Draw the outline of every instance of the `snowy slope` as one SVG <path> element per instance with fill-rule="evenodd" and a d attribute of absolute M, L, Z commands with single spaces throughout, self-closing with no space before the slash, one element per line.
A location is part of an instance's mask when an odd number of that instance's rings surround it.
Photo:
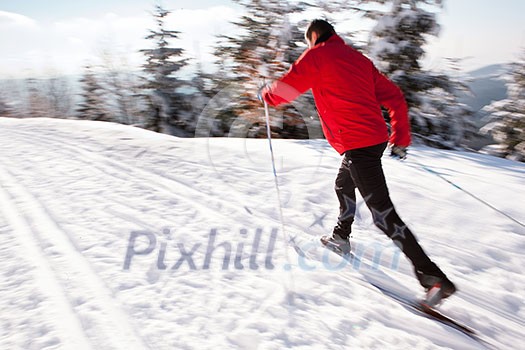
<path fill-rule="evenodd" d="M 267 141 L 238 139 L 179 139 L 117 124 L 43 119 L 0 119 L 0 310 L 0 349 L 410 349 L 475 349 L 483 347 L 455 331 L 413 313 L 359 282 L 360 274 L 348 266 L 339 268 L 337 260 L 304 261 L 283 240 Z M 520 349 L 525 341 L 524 274 L 525 228 L 427 171 L 431 169 L 521 222 L 525 222 L 525 165 L 484 155 L 414 147 L 407 163 L 384 158 L 388 182 L 398 210 L 428 252 L 458 285 L 460 291 L 443 305 L 441 310 L 485 334 L 500 349 Z M 274 142 L 287 235 L 299 237 L 303 243 L 330 230 L 337 216 L 337 203 L 332 184 L 341 158 L 322 140 Z M 353 236 L 356 246 L 376 248 L 382 255 L 381 270 L 417 293 L 422 293 L 404 257 L 395 264 L 398 253 L 388 239 L 371 225 L 371 216 L 361 205 Z"/>

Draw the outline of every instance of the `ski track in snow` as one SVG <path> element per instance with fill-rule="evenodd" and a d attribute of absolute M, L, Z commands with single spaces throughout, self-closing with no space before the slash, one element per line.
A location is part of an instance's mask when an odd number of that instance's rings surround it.
<path fill-rule="evenodd" d="M 331 349 L 349 347 L 363 349 L 400 349 L 483 348 L 457 333 L 410 313 L 394 302 L 356 283 L 354 270 L 315 273 L 300 270 L 284 250 L 280 234 L 273 259 L 281 264 L 272 270 L 213 269 L 194 271 L 173 269 L 159 270 L 156 255 L 135 259 L 129 272 L 121 270 L 129 232 L 146 229 L 171 247 L 166 256 L 170 267 L 176 259 L 175 238 L 188 249 L 207 243 L 209 228 L 217 228 L 221 238 L 226 234 L 233 253 L 246 268 L 254 253 L 247 254 L 253 232 L 235 233 L 238 228 L 264 228 L 263 243 L 267 243 L 268 227 L 281 227 L 266 149 L 257 141 L 245 142 L 243 151 L 234 140 L 179 140 L 123 126 L 75 121 L 33 120 L 0 120 L 0 234 L 6 243 L 0 250 L 4 280 L 0 286 L 1 302 L 10 313 L 1 315 L 0 348 L 150 349 L 264 348 Z M 430 246 L 459 283 L 460 292 L 442 307 L 448 314 L 476 328 L 506 349 L 523 343 L 524 311 L 522 288 L 525 284 L 519 273 L 523 265 L 524 231 L 420 169 L 386 162 L 385 167 L 393 167 L 393 198 L 401 198 L 402 214 L 423 197 L 462 208 L 468 205 L 485 214 L 478 223 L 464 217 L 475 229 L 487 228 L 507 237 L 503 244 L 514 249 L 506 251 L 496 248 L 496 237 L 481 236 L 468 249 L 460 236 L 445 241 L 437 234 L 422 235 L 424 247 Z M 316 227 L 312 215 L 328 215 L 327 223 L 335 218 L 333 199 L 329 196 L 339 159 L 322 144 L 278 141 L 276 148 L 288 235 L 304 232 L 306 238 L 325 233 L 323 220 Z M 370 219 L 364 214 L 356 224 L 356 241 L 365 244 L 386 240 L 369 227 Z M 438 169 L 458 183 L 478 180 L 454 167 L 454 157 L 447 154 Z M 525 185 L 515 174 L 525 173 L 521 164 L 502 161 L 498 176 L 513 180 L 516 187 Z M 462 228 L 458 221 L 443 222 L 443 216 L 420 218 L 414 210 L 410 220 L 444 226 L 442 230 Z M 417 291 L 409 265 L 402 261 L 400 268 L 390 274 Z M 488 175 L 486 168 L 500 163 L 488 156 L 478 163 L 465 156 L 466 162 Z M 405 176 L 417 172 L 429 181 L 415 187 L 406 184 Z M 428 164 L 435 150 L 424 149 L 416 156 Z M 485 175 L 476 185 L 491 186 L 492 177 Z M 283 262 L 294 265 L 293 276 L 281 268 Z M 212 267 L 220 266 L 220 253 L 213 253 Z M 205 255 L 197 248 L 193 258 L 200 263 Z M 492 194 L 484 193 L 492 203 L 504 203 Z M 287 292 L 294 290 L 295 301 L 289 306 Z M 524 208 L 504 207 L 515 216 Z M 504 290 L 493 290 L 490 281 L 503 286 Z M 381 265 L 388 270 L 388 251 Z M 510 188 L 501 187 L 502 193 L 511 193 Z M 304 151 L 305 157 L 290 158 Z M 311 263 L 321 272 L 322 264 Z M 294 150 L 286 150 L 280 146 L 288 145 Z"/>
<path fill-rule="evenodd" d="M 0 199 L 2 203 L 2 214 L 6 221 L 6 227 L 16 231 L 16 235 L 9 231 L 2 234 L 4 244 L 8 245 L 12 249 L 22 252 L 27 256 L 22 260 L 14 254 L 2 260 L 4 264 L 8 261 L 17 261 L 17 265 L 11 264 L 4 266 L 5 270 L 3 276 L 5 280 L 17 280 L 18 285 L 3 284 L 2 289 L 2 312 L 20 312 L 17 307 L 24 309 L 27 318 L 20 320 L 3 320 L 3 343 L 6 348 L 22 348 L 33 349 L 60 344 L 66 347 L 85 349 L 90 348 L 88 339 L 84 332 L 80 319 L 75 315 L 74 308 L 65 292 L 63 283 L 57 276 L 38 243 L 34 244 L 35 238 L 31 229 L 31 224 L 18 213 L 12 199 L 4 189 L 6 185 L 2 176 L 2 184 L 0 190 Z M 27 299 L 17 300 L 16 295 L 21 292 L 27 295 Z M 19 292 L 12 295 L 7 294 L 8 290 L 15 289 Z M 20 341 L 5 338 L 16 334 Z M 28 288 L 22 289 L 22 284 L 33 284 Z"/>
<path fill-rule="evenodd" d="M 146 348 L 136 331 L 129 323 L 129 317 L 117 306 L 111 293 L 79 252 L 66 233 L 62 231 L 43 204 L 24 188 L 18 184 L 17 180 L 5 169 L 5 165 L 0 163 L 0 180 L 2 188 L 2 205 L 5 217 L 18 233 L 29 257 L 35 260 L 36 267 L 35 276 L 40 279 L 39 284 L 45 285 L 44 289 L 58 305 L 60 312 L 56 318 L 66 327 L 63 333 L 67 338 L 66 346 L 77 349 L 102 347 L 109 349 L 129 348 L 133 349 Z"/>
<path fill-rule="evenodd" d="M 142 182 L 149 193 L 160 193 L 167 194 L 168 196 L 182 199 L 187 205 L 194 207 L 194 211 L 198 214 L 203 213 L 211 213 L 217 216 L 215 220 L 220 221 L 226 219 L 232 220 L 235 214 L 232 209 L 231 203 L 225 200 L 213 200 L 221 206 L 215 210 L 212 206 L 208 207 L 200 204 L 200 202 L 210 202 L 203 199 L 199 202 L 194 195 L 192 200 L 190 195 L 182 196 L 172 188 L 180 185 L 180 182 L 167 179 L 152 172 L 140 171 L 140 169 L 133 169 L 121 162 L 94 154 L 80 147 L 76 147 L 65 140 L 62 142 L 25 132 L 25 133 L 15 131 L 11 134 L 22 136 L 26 139 L 31 139 L 31 147 L 43 150 L 49 148 L 51 153 L 59 158 L 67 159 L 70 161 L 78 161 L 85 164 L 82 166 L 97 169 L 106 178 L 111 178 L 118 182 L 126 181 L 131 182 Z M 151 228 L 157 226 L 145 224 L 139 219 L 133 218 L 133 215 L 140 216 L 140 211 L 134 209 L 122 200 L 116 200 L 123 207 L 125 212 L 136 211 L 130 215 L 122 212 L 122 216 L 126 219 L 132 218 L 129 222 L 139 223 L 141 227 Z M 39 173 L 38 175 L 44 178 L 51 175 L 51 173 Z M 198 191 L 191 189 L 190 194 L 203 195 Z M 107 209 L 113 213 L 118 212 L 118 210 L 112 210 L 112 204 Z M 34 169 L 31 169 L 33 174 L 36 175 Z M 172 348 L 168 344 L 165 348 Z M 152 279 L 156 278 L 154 272 Z M 224 213 L 224 208 L 229 209 Z M 123 345 L 122 348 L 130 346 Z M 196 217 L 192 213 L 194 220 Z"/>
<path fill-rule="evenodd" d="M 36 143 L 40 146 L 51 145 L 61 152 L 67 151 L 68 157 L 72 157 L 85 162 L 86 166 L 91 166 L 99 169 L 102 173 L 115 178 L 121 181 L 128 182 L 140 180 L 144 186 L 156 192 L 162 191 L 184 200 L 190 205 L 194 206 L 198 210 L 204 212 L 209 212 L 211 208 L 218 214 L 222 215 L 223 219 L 227 215 L 233 215 L 238 209 L 228 201 L 217 198 L 210 198 L 210 195 L 202 192 L 181 181 L 168 176 L 130 166 L 123 162 L 106 156 L 102 156 L 79 145 L 75 145 L 68 141 L 63 139 L 57 141 L 51 137 L 43 137 L 40 135 L 33 135 L 26 133 L 25 136 L 41 141 Z M 201 202 L 211 202 L 212 206 L 201 205 Z M 180 195 L 188 191 L 190 195 Z M 229 209 L 226 214 L 225 209 Z"/>
<path fill-rule="evenodd" d="M 99 145 L 100 149 L 96 150 L 86 148 L 80 144 L 74 143 L 67 139 L 68 135 L 44 136 L 13 129 L 13 133 L 31 138 L 32 142 L 37 140 L 36 144 L 40 146 L 53 145 L 61 152 L 67 151 L 69 157 L 82 160 L 87 165 L 98 169 L 105 174 L 125 182 L 130 182 L 142 180 L 142 185 L 149 188 L 154 192 L 163 191 L 174 197 L 182 198 L 188 205 L 194 206 L 198 212 L 213 212 L 222 218 L 231 219 L 232 215 L 242 218 L 238 214 L 240 207 L 234 203 L 242 203 L 246 200 L 238 195 L 236 191 L 232 191 L 227 194 L 228 199 L 223 199 L 220 193 L 206 192 L 199 189 L 191 178 L 196 175 L 194 170 L 181 171 L 189 174 L 190 179 L 183 176 L 186 180 L 181 180 L 163 173 L 167 169 L 157 170 L 152 170 L 142 165 L 136 164 L 131 165 L 113 157 L 99 154 L 112 150 Z M 259 207 L 257 212 L 270 217 L 275 224 L 280 225 L 276 210 L 263 210 Z M 140 164 L 140 157 L 151 151 L 145 150 L 138 153 L 133 157 L 138 158 Z M 223 182 L 215 179 L 213 175 L 206 174 L 208 179 Z M 194 167 L 200 167 L 199 163 L 187 163 Z M 249 207 L 245 207 L 241 214 L 246 210 L 250 212 Z"/>

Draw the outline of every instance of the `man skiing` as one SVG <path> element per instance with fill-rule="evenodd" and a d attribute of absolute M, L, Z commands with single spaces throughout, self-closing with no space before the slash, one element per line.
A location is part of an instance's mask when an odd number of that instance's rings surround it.
<path fill-rule="evenodd" d="M 301 55 L 284 76 L 260 90 L 259 96 L 270 105 L 275 106 L 292 101 L 301 94 L 311 89 L 322 124 L 324 135 L 333 148 L 344 157 L 335 182 L 335 189 L 340 205 L 340 215 L 331 237 L 323 237 L 323 242 L 345 253 L 351 252 L 349 239 L 356 209 L 356 199 L 355 188 L 359 190 L 372 214 L 375 225 L 396 243 L 412 263 L 419 282 L 430 294 L 438 296 L 436 302 L 453 294 L 456 289 L 454 285 L 426 254 L 412 233 L 398 215 L 390 198 L 381 162 L 381 156 L 390 142 L 392 156 L 404 159 L 411 140 L 407 105 L 402 92 L 396 85 L 378 71 L 369 59 L 343 41 L 328 22 L 319 19 L 311 22 L 304 35 L 309 48 Z M 381 105 L 389 111 L 392 130 L 390 137 L 381 109 Z"/>

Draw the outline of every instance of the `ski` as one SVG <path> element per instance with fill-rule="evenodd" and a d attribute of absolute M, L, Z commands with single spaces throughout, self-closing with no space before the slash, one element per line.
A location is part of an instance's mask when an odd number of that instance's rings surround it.
<path fill-rule="evenodd" d="M 392 278 L 376 268 L 369 265 L 352 252 L 344 253 L 335 245 L 330 242 L 326 245 L 327 239 L 323 236 L 320 241 L 322 247 L 334 253 L 351 263 L 349 265 L 354 267 L 359 266 L 358 270 L 365 280 L 355 280 L 364 286 L 368 286 L 397 302 L 412 312 L 423 317 L 430 319 L 461 333 L 487 348 L 496 348 L 492 344 L 481 336 L 477 331 L 446 315 L 435 308 L 425 304 L 424 300 L 420 300 L 410 295 L 410 291 Z M 293 238 L 291 241 L 293 247 L 300 256 L 314 260 L 318 260 L 309 252 L 302 249 Z"/>
<path fill-rule="evenodd" d="M 372 285 L 386 295 L 397 301 L 402 304 L 406 307 L 418 313 L 423 313 L 427 318 L 431 318 L 436 320 L 461 332 L 469 336 L 469 337 L 473 336 L 477 337 L 477 332 L 467 326 L 462 324 L 455 320 L 445 315 L 436 309 L 425 305 L 421 300 L 417 300 L 407 299 L 379 285 L 380 284 L 371 283 Z"/>
<path fill-rule="evenodd" d="M 397 301 L 407 309 L 426 318 L 431 319 L 462 333 L 463 334 L 488 349 L 497 349 L 497 347 L 483 337 L 475 330 L 444 314 L 435 308 L 427 306 L 422 300 L 410 299 L 400 295 L 380 285 L 370 281 L 370 284 L 385 295 Z"/>
<path fill-rule="evenodd" d="M 383 287 L 379 283 L 368 278 L 368 282 L 384 294 L 395 300 L 410 309 L 429 318 L 433 319 L 443 324 L 455 329 L 472 338 L 479 341 L 477 332 L 472 329 L 445 315 L 436 309 L 425 304 L 423 300 L 418 300 L 414 298 L 407 298 L 398 293 L 395 292 L 391 289 Z M 320 240 L 325 247 L 331 251 L 348 260 L 355 264 L 355 259 L 359 258 L 351 253 L 345 253 L 336 245 L 328 241 L 324 235 Z"/>

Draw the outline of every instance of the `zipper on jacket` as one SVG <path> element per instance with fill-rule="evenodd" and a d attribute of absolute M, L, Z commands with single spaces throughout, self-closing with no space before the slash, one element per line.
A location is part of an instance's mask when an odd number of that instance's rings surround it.
<path fill-rule="evenodd" d="M 319 117 L 319 118 L 324 125 L 325 125 L 329 132 L 332 138 L 335 139 L 335 137 L 331 129 L 327 123 L 326 123 L 317 109 L 316 108 L 317 113 Z"/>

